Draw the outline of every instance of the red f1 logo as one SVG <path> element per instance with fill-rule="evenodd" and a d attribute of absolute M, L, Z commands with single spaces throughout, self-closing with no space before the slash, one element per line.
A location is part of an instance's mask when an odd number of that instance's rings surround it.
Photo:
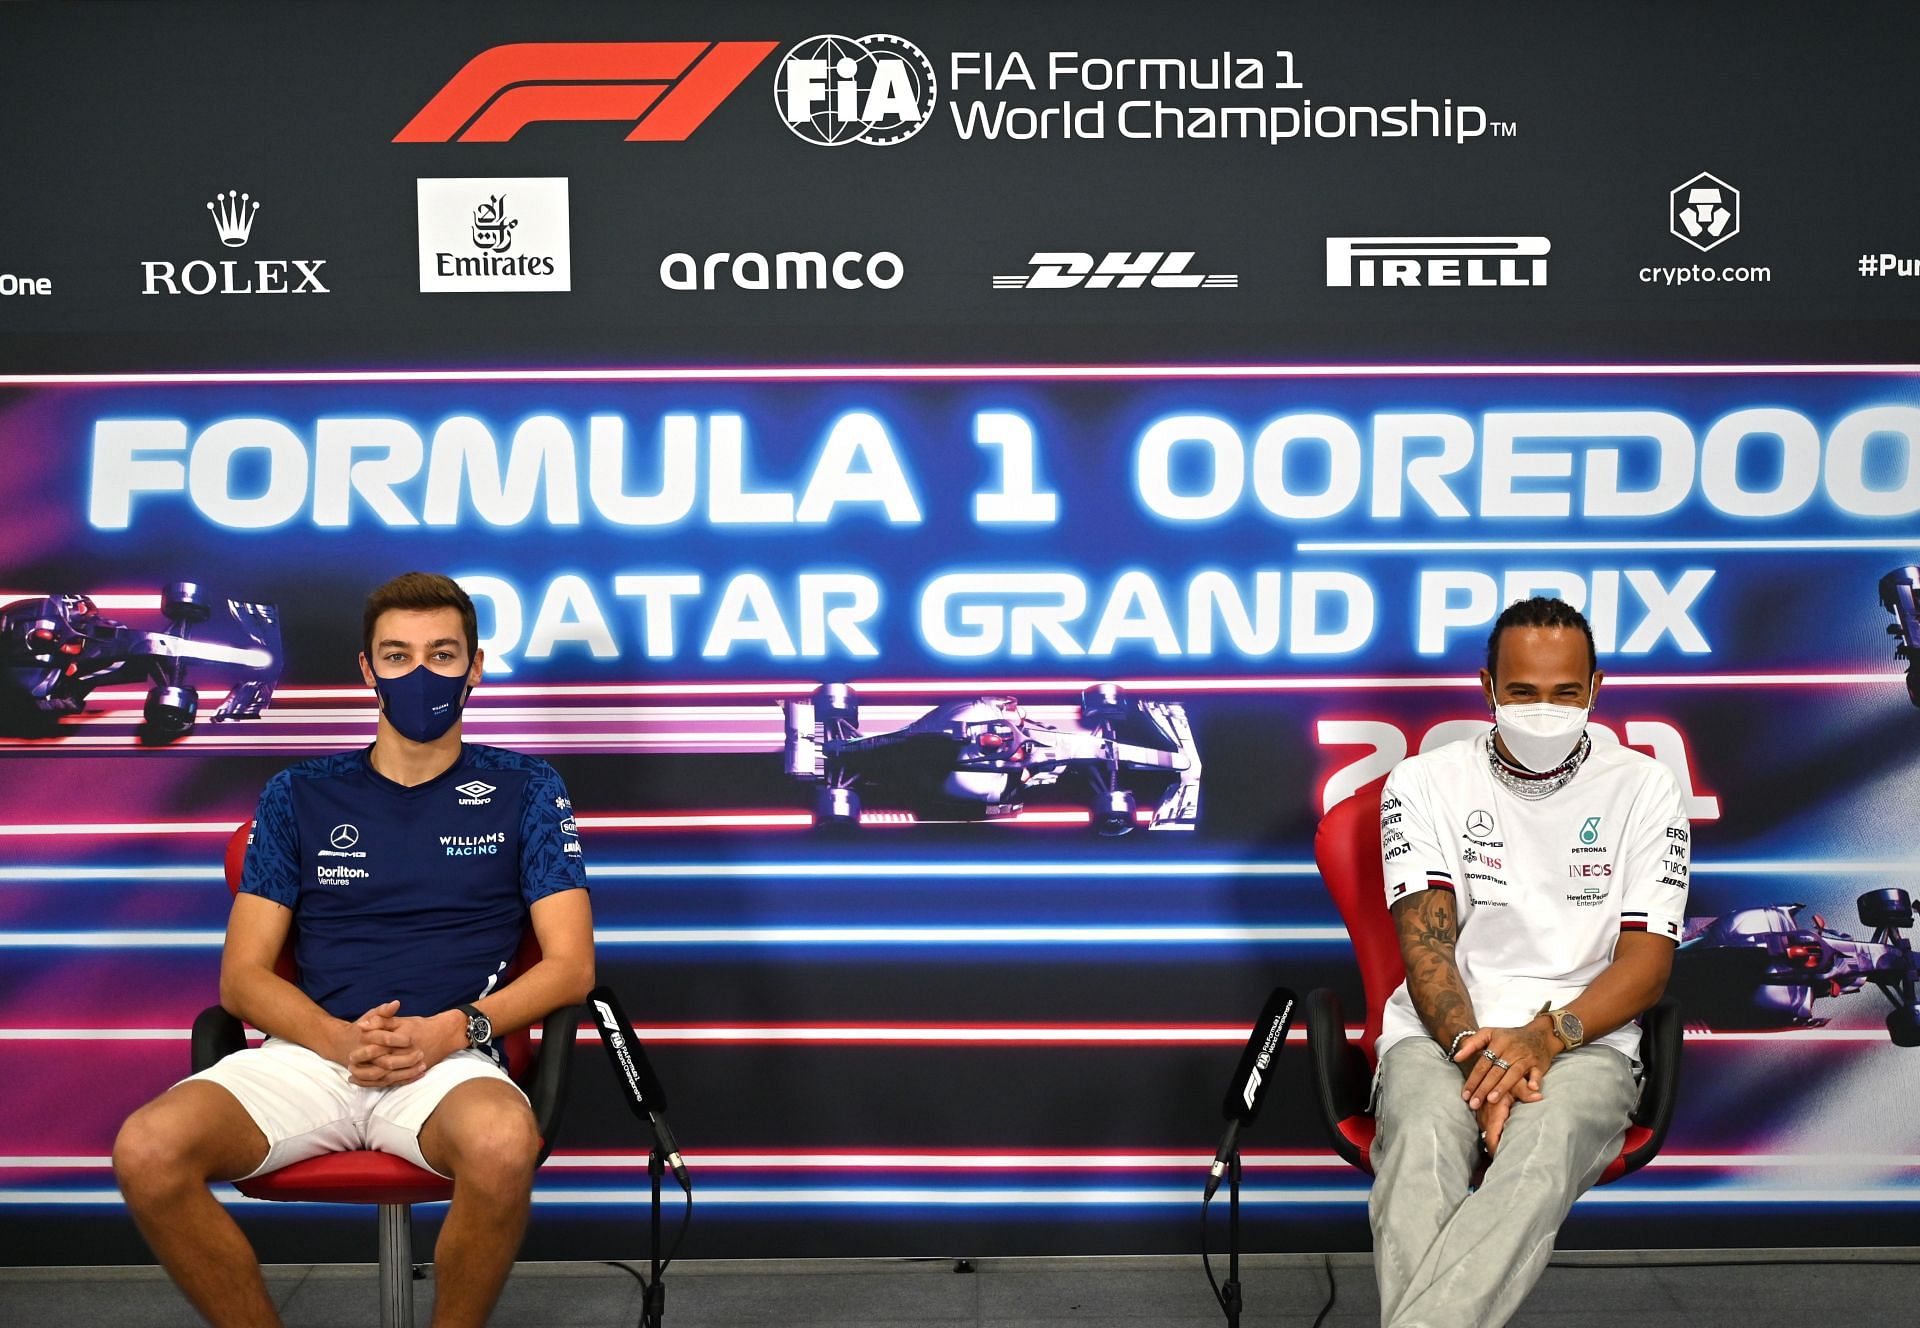
<path fill-rule="evenodd" d="M 776 46 L 777 42 L 687 42 L 517 43 L 490 48 L 473 57 L 394 138 L 395 142 L 505 142 L 530 123 L 556 121 L 636 121 L 626 141 L 684 141 Z"/>

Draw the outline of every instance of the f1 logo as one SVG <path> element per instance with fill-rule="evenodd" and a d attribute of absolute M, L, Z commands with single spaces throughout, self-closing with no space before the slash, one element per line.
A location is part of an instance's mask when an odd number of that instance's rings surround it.
<path fill-rule="evenodd" d="M 394 142 L 506 142 L 529 123 L 560 121 L 634 121 L 626 141 L 684 141 L 776 46 L 777 42 L 682 42 L 516 43 L 489 48 L 474 57 L 395 135 Z"/>
<path fill-rule="evenodd" d="M 1249 1111 L 1253 1109 L 1263 1078 L 1260 1070 L 1256 1068 L 1250 1074 L 1243 1089 L 1242 1098 Z"/>

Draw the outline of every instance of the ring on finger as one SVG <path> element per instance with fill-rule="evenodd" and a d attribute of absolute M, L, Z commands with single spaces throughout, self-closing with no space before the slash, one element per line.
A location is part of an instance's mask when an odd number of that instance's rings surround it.
<path fill-rule="evenodd" d="M 1504 1059 L 1497 1056 L 1492 1056 L 1492 1062 L 1498 1069 L 1507 1070 L 1511 1068 L 1511 1063 Z"/>

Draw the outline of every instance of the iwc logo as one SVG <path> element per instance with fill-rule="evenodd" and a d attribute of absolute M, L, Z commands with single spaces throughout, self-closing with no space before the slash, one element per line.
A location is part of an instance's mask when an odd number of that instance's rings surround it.
<path fill-rule="evenodd" d="M 857 38 L 825 33 L 798 42 L 784 55 L 775 77 L 776 105 L 783 122 L 795 135 L 817 146 L 840 146 L 855 142 L 888 147 L 917 135 L 931 117 L 937 97 L 935 73 L 930 61 L 918 47 L 899 37 L 880 33 Z"/>

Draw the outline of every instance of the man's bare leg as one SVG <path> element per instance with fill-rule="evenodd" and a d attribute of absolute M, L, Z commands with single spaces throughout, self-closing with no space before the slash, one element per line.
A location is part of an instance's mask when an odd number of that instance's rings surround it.
<path fill-rule="evenodd" d="M 209 1182 L 246 1176 L 266 1158 L 268 1142 L 238 1100 L 218 1084 L 200 1081 L 180 1084 L 134 1113 L 123 1125 L 113 1148 L 113 1165 L 118 1185 L 146 1242 L 182 1293 L 214 1328 L 266 1328 L 281 1323 L 269 1298 L 255 1253 L 234 1220 L 208 1190 Z"/>
<path fill-rule="evenodd" d="M 518 1090 L 499 1080 L 470 1080 L 452 1089 L 423 1124 L 419 1140 L 422 1153 L 435 1169 L 454 1178 L 454 1195 L 436 1244 L 434 1328 L 477 1328 L 485 1323 L 517 1255 L 527 1218 L 539 1141 L 535 1119 Z"/>

